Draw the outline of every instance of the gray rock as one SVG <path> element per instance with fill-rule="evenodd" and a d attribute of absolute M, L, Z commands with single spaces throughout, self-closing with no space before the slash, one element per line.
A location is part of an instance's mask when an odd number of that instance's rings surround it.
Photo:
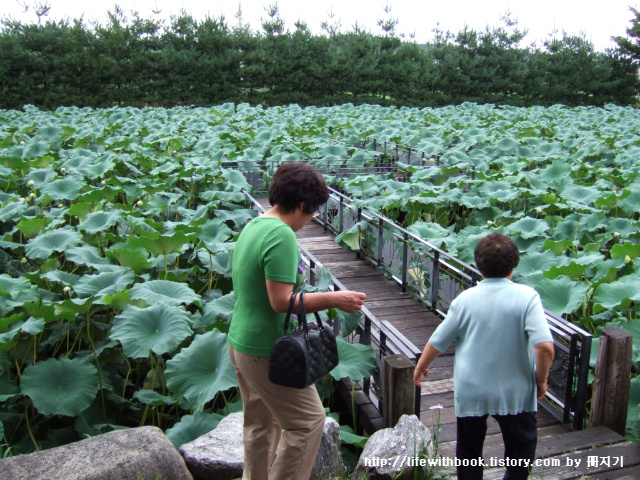
<path fill-rule="evenodd" d="M 243 412 L 231 414 L 222 420 L 215 429 L 199 438 L 180 447 L 180 452 L 183 456 L 188 467 L 196 480 L 233 480 L 242 476 L 244 465 L 244 449 L 242 440 Z M 343 476 L 347 473 L 340 454 L 340 441 L 339 426 L 337 422 L 331 418 L 326 418 L 325 424 L 320 448 L 314 464 L 311 479 L 316 480 L 325 479 L 332 476 Z"/>
<path fill-rule="evenodd" d="M 344 477 L 346 474 L 346 468 L 342 460 L 340 449 L 341 442 L 340 435 L 340 426 L 333 418 L 327 417 L 325 421 L 321 443 L 314 463 L 310 480 L 323 480 L 332 477 Z"/>
<path fill-rule="evenodd" d="M 402 415 L 394 428 L 381 429 L 373 434 L 367 442 L 359 459 L 352 480 L 367 479 L 395 479 L 399 480 L 412 479 L 414 466 L 419 464 L 420 458 L 434 458 L 434 449 L 431 432 L 415 415 Z"/>
<path fill-rule="evenodd" d="M 0 478 L 5 479 L 36 480 L 169 480 L 193 480 L 182 457 L 161 430 L 155 427 L 141 427 L 130 429 L 113 431 L 70 444 L 26 455 L 7 458 L 0 461 Z"/>
<path fill-rule="evenodd" d="M 220 421 L 216 428 L 204 435 L 192 441 L 182 445 L 179 450 L 192 474 L 196 480 L 214 479 L 219 480 L 231 480 L 242 476 L 244 465 L 244 450 L 242 438 L 242 431 L 244 418 L 242 412 L 230 414 Z"/>

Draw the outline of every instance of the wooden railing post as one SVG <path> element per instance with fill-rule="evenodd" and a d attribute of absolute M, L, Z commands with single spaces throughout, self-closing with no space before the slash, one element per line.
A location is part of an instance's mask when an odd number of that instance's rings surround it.
<path fill-rule="evenodd" d="M 607 327 L 602 330 L 602 336 L 600 337 L 593 390 L 593 399 L 590 417 L 590 426 L 605 425 L 623 436 L 625 433 L 630 387 L 630 376 L 632 361 L 632 335 L 617 327 Z"/>
<path fill-rule="evenodd" d="M 383 366 L 384 385 L 383 386 L 383 428 L 393 428 L 403 414 L 411 415 L 415 413 L 415 387 L 413 383 L 413 375 L 415 363 L 404 355 L 389 355 L 384 357 Z"/>

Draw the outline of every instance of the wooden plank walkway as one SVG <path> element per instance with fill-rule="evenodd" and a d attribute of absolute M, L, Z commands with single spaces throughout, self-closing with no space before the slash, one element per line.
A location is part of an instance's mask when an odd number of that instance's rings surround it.
<path fill-rule="evenodd" d="M 533 468 L 530 479 L 558 480 L 580 479 L 599 480 L 640 480 L 640 448 L 606 427 L 598 427 L 574 432 L 569 424 L 562 424 L 542 407 L 537 413 L 539 434 L 537 458 L 544 464 Z M 367 293 L 366 308 L 380 320 L 388 321 L 421 351 L 441 319 L 415 299 L 403 293 L 399 286 L 387 278 L 366 260 L 357 258 L 356 253 L 344 251 L 335 241 L 333 235 L 316 222 L 311 222 L 297 232 L 298 241 L 347 288 Z M 428 380 L 423 382 L 421 392 L 421 421 L 430 428 L 440 425 L 438 441 L 439 451 L 443 457 L 455 460 L 456 423 L 453 394 L 453 357 L 455 352 L 453 346 L 437 358 L 431 366 Z M 356 418 L 369 434 L 383 426 L 378 412 L 362 391 L 356 393 Z M 484 452 L 485 460 L 488 466 L 503 458 L 503 444 L 497 422 L 489 416 Z M 504 467 L 486 467 L 484 479 L 501 479 L 504 474 Z M 351 398 L 351 385 L 344 381 L 340 388 L 345 397 Z M 266 197 L 258 200 L 265 209 L 269 207 Z M 451 478 L 455 478 L 455 468 L 450 468 Z"/>

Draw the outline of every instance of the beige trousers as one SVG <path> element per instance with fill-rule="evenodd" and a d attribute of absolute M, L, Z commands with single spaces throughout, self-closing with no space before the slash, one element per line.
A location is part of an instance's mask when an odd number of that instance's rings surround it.
<path fill-rule="evenodd" d="M 268 378 L 269 357 L 247 355 L 239 352 L 229 345 L 229 355 L 235 367 L 244 408 L 243 442 L 244 446 L 244 467 L 243 480 L 304 480 L 309 478 L 322 437 L 325 420 L 325 412 L 314 384 L 302 390 L 272 384 Z"/>

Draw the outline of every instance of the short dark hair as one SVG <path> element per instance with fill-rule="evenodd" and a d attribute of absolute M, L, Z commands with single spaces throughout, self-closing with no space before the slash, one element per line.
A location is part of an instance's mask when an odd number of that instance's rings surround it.
<path fill-rule="evenodd" d="M 482 238 L 475 248 L 474 253 L 475 262 L 483 277 L 488 278 L 505 278 L 516 268 L 519 262 L 519 252 L 517 247 L 513 241 L 507 236 L 498 232 L 494 232 Z"/>
<path fill-rule="evenodd" d="M 277 205 L 286 213 L 294 212 L 303 201 L 305 205 L 304 213 L 310 214 L 316 212 L 320 206 L 327 202 L 329 195 L 328 187 L 321 173 L 313 166 L 300 162 L 291 162 L 280 165 L 274 176 L 269 189 L 269 201 L 273 206 Z"/>

